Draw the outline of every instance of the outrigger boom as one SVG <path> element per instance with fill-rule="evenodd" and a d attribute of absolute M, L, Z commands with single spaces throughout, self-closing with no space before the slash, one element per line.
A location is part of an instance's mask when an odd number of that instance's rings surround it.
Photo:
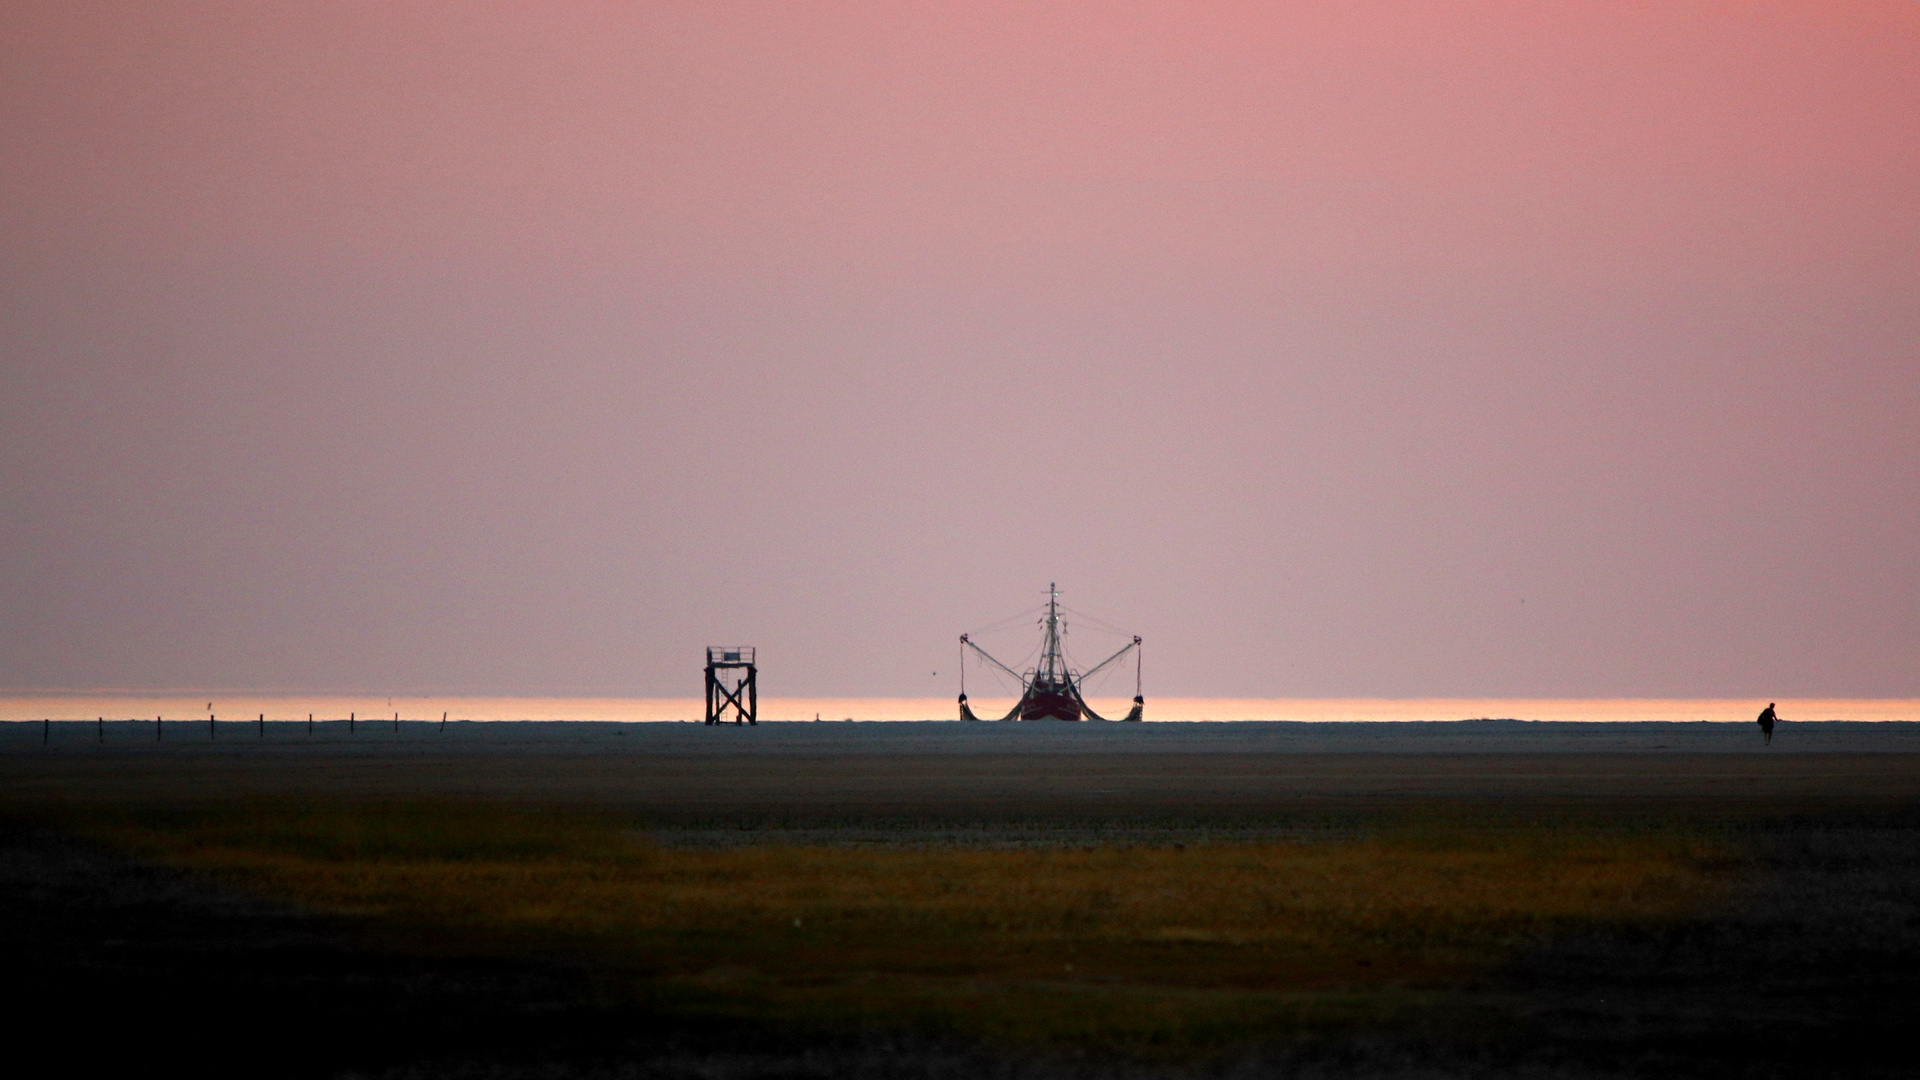
<path fill-rule="evenodd" d="M 959 638 L 962 647 L 961 688 L 958 700 L 961 721 L 981 720 L 971 710 L 965 688 L 965 661 L 967 650 L 1022 683 L 1022 694 L 1018 703 L 1001 720 L 1105 720 L 1087 704 L 1081 691 L 1087 679 L 1132 653 L 1136 660 L 1136 693 L 1125 721 L 1143 720 L 1144 700 L 1141 691 L 1141 637 L 1136 636 L 1119 650 L 1083 673 L 1070 668 L 1062 646 L 1057 584 L 1050 587 L 1042 651 L 1035 668 L 1022 675 L 986 652 L 965 634 Z"/>

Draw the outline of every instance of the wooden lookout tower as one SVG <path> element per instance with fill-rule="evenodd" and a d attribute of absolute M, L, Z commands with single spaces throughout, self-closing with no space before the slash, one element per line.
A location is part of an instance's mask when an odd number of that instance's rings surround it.
<path fill-rule="evenodd" d="M 705 671 L 705 724 L 712 725 L 724 722 L 731 709 L 734 723 L 757 725 L 757 671 L 754 648 L 741 646 L 708 647 Z"/>

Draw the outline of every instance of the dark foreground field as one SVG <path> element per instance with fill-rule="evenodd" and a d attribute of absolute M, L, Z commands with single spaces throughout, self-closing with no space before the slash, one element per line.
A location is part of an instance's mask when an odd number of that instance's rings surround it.
<path fill-rule="evenodd" d="M 193 1068 L 209 1075 L 812 1077 L 845 1076 L 1698 1076 L 1915 1075 L 1901 1041 L 1920 1005 L 1920 758 L 1906 753 L 1023 753 L 469 753 L 279 745 L 168 752 L 14 745 L 0 755 L 0 880 L 13 1030 L 54 1050 L 75 1070 Z"/>

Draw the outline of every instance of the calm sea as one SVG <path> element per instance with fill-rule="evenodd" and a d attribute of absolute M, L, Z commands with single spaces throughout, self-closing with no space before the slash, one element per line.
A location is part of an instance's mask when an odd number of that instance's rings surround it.
<path fill-rule="evenodd" d="M 694 698 L 406 696 L 240 692 L 171 693 L 49 692 L 0 694 L 0 721 L 110 719 L 205 718 L 210 712 L 223 719 L 323 720 L 348 718 L 422 720 L 525 721 L 699 722 L 703 703 Z M 1149 721 L 1443 721 L 1489 718 L 1553 721 L 1752 721 L 1767 699 L 1515 699 L 1509 698 L 1301 699 L 1148 698 L 1146 716 Z M 956 705 L 952 698 L 762 698 L 759 716 L 765 720 L 905 721 L 957 719 Z M 1781 699 L 1777 699 L 1780 718 L 1790 721 L 1920 721 L 1920 699 Z M 976 698 L 972 703 L 979 716 L 1004 715 L 1014 701 Z M 1090 703 L 1105 716 L 1124 716 L 1130 701 L 1096 699 Z"/>

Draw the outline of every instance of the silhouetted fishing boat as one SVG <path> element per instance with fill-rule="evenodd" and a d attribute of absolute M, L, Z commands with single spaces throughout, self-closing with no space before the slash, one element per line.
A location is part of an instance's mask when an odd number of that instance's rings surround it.
<path fill-rule="evenodd" d="M 1021 720 L 1106 721 L 1086 703 L 1082 690 L 1087 680 L 1132 653 L 1136 661 L 1136 691 L 1131 709 L 1123 721 L 1142 721 L 1144 701 L 1141 691 L 1141 637 L 1137 636 L 1112 655 L 1082 673 L 1071 668 L 1062 644 L 1062 621 L 1059 614 L 1057 585 L 1052 585 L 1044 621 L 1044 636 L 1037 664 L 1023 674 L 1000 662 L 971 640 L 970 635 L 962 634 L 961 689 L 958 700 L 961 720 L 972 721 L 983 719 L 972 712 L 965 686 L 965 660 L 969 650 L 990 665 L 1020 681 L 1022 696 L 1010 712 L 997 720 Z"/>

